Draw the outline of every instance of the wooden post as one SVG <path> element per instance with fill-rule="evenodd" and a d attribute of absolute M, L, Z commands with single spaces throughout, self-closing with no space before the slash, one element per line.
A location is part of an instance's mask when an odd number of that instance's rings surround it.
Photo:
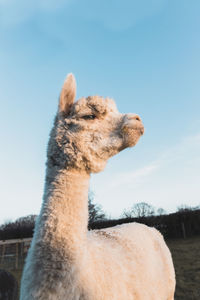
<path fill-rule="evenodd" d="M 21 242 L 20 247 L 21 252 L 20 250 L 21 253 L 21 257 L 23 257 L 23 244 L 25 243 Z"/>
<path fill-rule="evenodd" d="M 5 250 L 6 244 L 3 244 L 2 247 L 2 252 L 1 263 L 2 265 L 4 260 Z"/>
<path fill-rule="evenodd" d="M 186 234 L 184 222 L 181 223 L 181 224 L 183 236 L 184 240 L 186 238 Z"/>
<path fill-rule="evenodd" d="M 15 266 L 17 270 L 18 268 L 18 243 L 16 241 L 16 263 Z"/>

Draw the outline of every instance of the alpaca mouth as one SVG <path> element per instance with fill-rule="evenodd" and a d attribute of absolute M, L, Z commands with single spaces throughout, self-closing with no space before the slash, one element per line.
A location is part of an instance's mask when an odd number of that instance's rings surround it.
<path fill-rule="evenodd" d="M 126 135 L 127 133 L 127 135 L 134 132 L 137 133 L 142 136 L 143 135 L 145 130 L 143 125 L 141 123 L 139 127 L 138 125 L 136 126 L 129 124 L 124 124 L 123 128 L 122 126 L 122 132 Z"/>
<path fill-rule="evenodd" d="M 123 141 L 123 149 L 125 149 L 127 147 L 132 147 L 136 145 L 140 138 L 144 133 L 144 127 L 142 124 L 142 123 L 135 125 L 137 124 L 133 124 L 127 123 L 122 127 Z"/>
<path fill-rule="evenodd" d="M 135 127 L 131 128 L 128 129 L 134 133 L 131 134 L 130 132 L 131 136 L 133 134 L 137 136 L 137 134 L 139 139 L 144 133 L 144 126 L 139 127 L 133 128 Z"/>
<path fill-rule="evenodd" d="M 140 133 L 140 135 L 143 135 L 145 131 L 144 126 L 143 126 L 139 129 L 138 129 Z"/>

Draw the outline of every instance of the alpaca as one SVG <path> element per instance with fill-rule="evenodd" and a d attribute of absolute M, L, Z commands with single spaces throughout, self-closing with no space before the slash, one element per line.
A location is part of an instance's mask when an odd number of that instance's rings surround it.
<path fill-rule="evenodd" d="M 154 229 L 138 223 L 126 224 L 102 230 L 88 231 L 88 191 L 90 174 L 102 171 L 108 159 L 125 148 L 134 146 L 145 131 L 140 116 L 133 114 L 122 114 L 118 112 L 115 102 L 111 99 L 97 96 L 82 98 L 75 102 L 76 86 L 74 75 L 69 74 L 64 83 L 60 96 L 58 110 L 50 136 L 47 153 L 46 176 L 43 203 L 40 214 L 37 219 L 33 238 L 24 269 L 21 284 L 21 300 L 151 300 L 174 300 L 175 276 L 171 255 L 160 233 Z"/>
<path fill-rule="evenodd" d="M 0 300 L 14 300 L 18 299 L 18 286 L 17 281 L 15 278 L 12 274 L 5 270 L 0 269 Z"/>

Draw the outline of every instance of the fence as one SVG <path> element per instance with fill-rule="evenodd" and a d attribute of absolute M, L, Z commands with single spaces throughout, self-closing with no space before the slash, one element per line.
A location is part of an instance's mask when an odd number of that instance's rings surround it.
<path fill-rule="evenodd" d="M 29 249 L 32 238 L 26 238 L 22 239 L 2 240 L 4 241 L 0 240 L 0 268 L 10 270 L 16 270 L 23 267 L 25 257 L 26 257 L 28 249 Z"/>

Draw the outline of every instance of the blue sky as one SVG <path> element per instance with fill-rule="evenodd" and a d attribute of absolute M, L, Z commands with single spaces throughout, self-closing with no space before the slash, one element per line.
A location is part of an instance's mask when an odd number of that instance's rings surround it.
<path fill-rule="evenodd" d="M 95 195 L 95 200 L 102 205 L 106 212 L 113 217 L 119 216 L 125 208 L 129 208 L 132 204 L 143 201 L 158 207 L 162 207 L 169 212 L 174 211 L 181 204 L 196 206 L 200 204 L 200 63 L 199 55 L 200 51 L 200 2 L 196 0 L 189 1 L 185 0 L 117 0 L 113 1 L 75 0 L 48 1 L 0 0 L 0 92 L 1 114 L 0 122 L 1 148 L 1 155 L 0 223 L 30 214 L 39 214 L 42 197 L 48 136 L 57 107 L 58 96 L 66 74 L 73 71 L 77 80 L 77 97 L 97 94 L 114 98 L 120 111 L 138 113 L 144 122 L 146 132 L 136 147 L 124 151 L 110 160 L 105 171 L 92 177 L 91 188 Z"/>

